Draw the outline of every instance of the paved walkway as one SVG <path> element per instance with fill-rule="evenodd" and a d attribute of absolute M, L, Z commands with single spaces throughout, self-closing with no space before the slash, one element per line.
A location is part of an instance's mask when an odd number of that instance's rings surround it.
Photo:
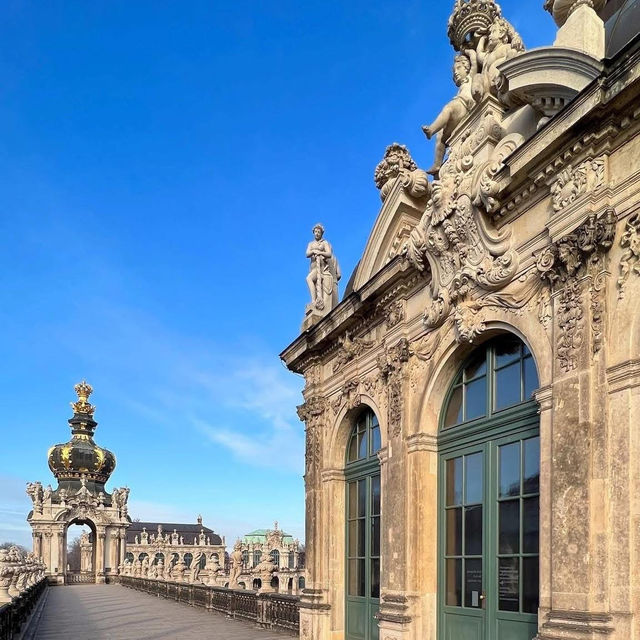
<path fill-rule="evenodd" d="M 52 587 L 48 589 L 47 599 L 34 636 L 38 640 L 157 640 L 164 639 L 187 640 L 287 640 L 287 634 L 262 630 L 246 621 L 228 619 L 222 614 L 211 612 L 115 585 L 74 585 Z"/>

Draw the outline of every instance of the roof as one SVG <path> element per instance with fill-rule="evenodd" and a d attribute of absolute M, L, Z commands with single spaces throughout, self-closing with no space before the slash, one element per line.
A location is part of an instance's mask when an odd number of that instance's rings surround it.
<path fill-rule="evenodd" d="M 608 18 L 606 24 L 606 58 L 612 58 L 620 51 L 638 34 L 640 22 L 640 0 L 615 0 L 607 4 L 607 8 L 614 11 L 613 15 L 603 17 Z"/>
<path fill-rule="evenodd" d="M 145 527 L 147 533 L 156 535 L 158 531 L 158 526 L 162 526 L 162 530 L 164 534 L 172 534 L 175 530 L 178 535 L 184 537 L 185 543 L 192 544 L 194 537 L 199 535 L 201 530 L 209 537 L 212 545 L 222 545 L 222 538 L 211 529 L 203 525 L 198 524 L 149 522 L 135 521 L 130 524 L 127 530 L 127 543 L 132 544 L 135 542 L 135 536 L 140 534 Z"/>
<path fill-rule="evenodd" d="M 271 530 L 265 529 L 258 529 L 248 533 L 243 536 L 243 541 L 246 543 L 262 543 L 266 542 L 268 532 L 271 533 Z M 283 537 L 283 544 L 292 544 L 294 541 L 292 536 L 283 531 L 279 531 Z"/>

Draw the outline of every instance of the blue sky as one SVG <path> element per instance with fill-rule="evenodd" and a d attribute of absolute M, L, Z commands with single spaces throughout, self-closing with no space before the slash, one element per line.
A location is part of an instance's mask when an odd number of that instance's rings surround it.
<path fill-rule="evenodd" d="M 95 388 L 97 443 L 114 451 L 119 462 L 108 488 L 128 484 L 133 517 L 193 522 L 197 514 L 229 541 L 251 529 L 270 526 L 275 518 L 292 535 L 304 537 L 303 430 L 294 409 L 301 401 L 302 380 L 286 371 L 276 355 L 297 336 L 307 298 L 305 249 L 314 223 L 323 221 L 342 267 L 344 286 L 363 249 L 380 204 L 372 173 L 389 142 L 406 143 L 420 166 L 430 166 L 433 149 L 420 130 L 455 92 L 451 79 L 452 51 L 445 34 L 451 1 L 294 2 L 289 0 L 220 2 L 54 1 L 9 0 L 3 4 L 0 32 L 0 359 L 0 539 L 28 543 L 26 481 L 53 481 L 45 460 L 49 445 L 67 440 L 73 384 L 85 377 Z M 505 0 L 501 5 L 530 48 L 552 43 L 554 28 L 540 1 Z"/>

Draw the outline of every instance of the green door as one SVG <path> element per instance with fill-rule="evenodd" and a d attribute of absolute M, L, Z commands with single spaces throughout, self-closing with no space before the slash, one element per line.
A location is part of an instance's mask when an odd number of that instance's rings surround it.
<path fill-rule="evenodd" d="M 535 404 L 530 399 L 530 390 L 538 385 L 531 355 L 519 340 L 509 337 L 493 341 L 476 352 L 465 366 L 452 386 L 445 409 L 440 439 L 439 498 L 439 640 L 531 640 L 537 634 L 539 527 L 539 467 L 540 453 L 538 419 Z M 512 401 L 506 405 L 503 393 Z"/>
<path fill-rule="evenodd" d="M 380 448 L 380 433 L 377 418 L 370 410 L 365 410 L 358 418 L 354 426 L 348 449 L 345 472 L 347 481 L 346 508 L 346 567 L 346 640 L 378 640 L 378 626 L 375 616 L 379 608 L 380 586 L 380 546 L 381 490 L 379 464 L 376 453 Z"/>

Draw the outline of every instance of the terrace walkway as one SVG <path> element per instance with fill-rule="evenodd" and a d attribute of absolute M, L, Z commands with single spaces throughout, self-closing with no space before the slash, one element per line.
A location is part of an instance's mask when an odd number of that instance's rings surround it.
<path fill-rule="evenodd" d="M 118 585 L 74 585 L 49 588 L 45 595 L 47 599 L 33 636 L 38 640 L 157 640 L 165 639 L 186 640 L 284 640 L 288 635 L 275 631 L 266 631 L 247 621 L 227 619 L 224 615 L 128 589 Z"/>

